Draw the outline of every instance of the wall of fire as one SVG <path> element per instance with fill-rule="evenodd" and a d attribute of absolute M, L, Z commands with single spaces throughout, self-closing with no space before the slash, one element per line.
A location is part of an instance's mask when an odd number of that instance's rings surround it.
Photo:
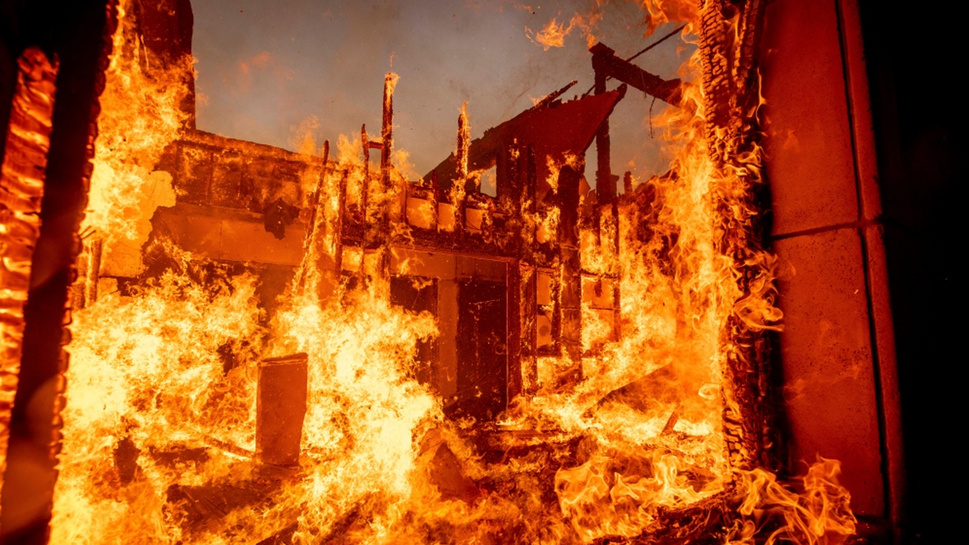
<path fill-rule="evenodd" d="M 949 279 L 934 285 L 940 270 L 906 264 L 923 257 L 943 268 L 947 262 L 927 255 L 953 236 L 941 234 L 925 249 L 919 247 L 926 214 L 912 213 L 931 200 L 938 209 L 935 193 L 919 198 L 904 164 L 915 143 L 899 134 L 908 127 L 925 127 L 900 114 L 915 108 L 910 90 L 916 84 L 895 79 L 889 54 L 870 48 L 890 41 L 894 27 L 877 22 L 876 7 L 853 0 L 810 2 L 775 0 L 768 4 L 760 53 L 766 111 L 767 174 L 770 181 L 773 245 L 783 265 L 779 299 L 787 327 L 778 337 L 778 387 L 782 393 L 786 426 L 784 446 L 786 464 L 792 473 L 817 454 L 841 460 L 853 507 L 873 527 L 901 526 L 909 538 L 927 530 L 925 508 L 906 508 L 905 468 L 903 464 L 900 389 L 906 412 L 905 432 L 908 437 L 926 438 L 914 416 L 937 416 L 916 404 L 925 398 L 898 381 L 899 374 L 916 377 L 918 343 L 936 335 L 912 325 L 923 317 L 899 317 L 899 309 L 930 313 L 947 305 L 922 300 L 948 294 Z M 78 195 L 86 178 L 87 134 L 105 28 L 103 2 L 83 2 L 53 18 L 43 16 L 43 3 L 5 13 L 0 60 L 2 105 L 10 104 L 15 88 L 16 60 L 29 45 L 40 45 L 61 58 L 59 85 L 75 91 L 59 100 L 50 154 L 58 163 L 48 171 L 43 215 L 49 235 L 36 246 L 44 266 L 31 284 L 32 297 L 53 309 L 65 300 L 71 249 L 55 242 L 75 225 L 69 216 L 84 207 Z M 34 352 L 32 379 L 21 379 L 21 388 L 32 388 L 57 371 L 60 318 L 43 323 L 42 308 L 26 349 Z M 941 194 L 960 170 L 923 175 Z M 908 458 L 923 461 L 927 448 L 905 441 Z M 937 313 L 940 335 L 953 328 L 945 311 Z M 938 356 L 955 341 L 943 339 L 926 353 Z M 914 297 L 905 291 L 927 279 L 931 285 Z M 909 465 L 909 476 L 925 477 L 926 471 Z M 931 488 L 913 482 L 912 491 L 925 495 Z M 951 119 L 937 125 L 945 135 L 955 122 Z M 3 506 L 17 499 L 4 487 Z M 0 118 L 5 126 L 10 114 L 5 106 Z M 886 89 L 900 93 L 887 98 L 878 94 Z"/>

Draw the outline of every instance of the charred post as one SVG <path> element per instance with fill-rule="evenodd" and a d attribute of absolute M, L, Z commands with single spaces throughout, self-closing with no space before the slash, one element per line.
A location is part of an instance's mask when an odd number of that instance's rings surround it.
<path fill-rule="evenodd" d="M 604 119 L 596 134 L 597 158 L 596 183 L 596 192 L 599 203 L 610 203 L 616 198 L 616 178 L 611 171 L 610 140 L 608 119 Z M 593 50 L 593 68 L 595 73 L 594 86 L 595 94 L 599 95 L 606 92 L 606 83 L 608 76 L 608 72 L 603 66 L 603 55 L 611 55 L 613 51 L 603 46 L 597 52 Z"/>
<path fill-rule="evenodd" d="M 104 74 L 112 47 L 111 37 L 117 25 L 116 2 L 91 0 L 67 5 L 25 4 L 12 8 L 26 32 L 19 51 L 5 48 L 5 52 L 17 56 L 33 46 L 56 55 L 59 65 L 55 75 L 46 69 L 32 73 L 39 77 L 30 102 L 37 102 L 32 109 L 26 134 L 49 134 L 49 149 L 29 151 L 24 166 L 32 162 L 31 179 L 38 179 L 36 169 L 42 156 L 46 164 L 43 195 L 40 200 L 40 225 L 29 269 L 19 271 L 30 276 L 23 312 L 24 323 L 20 371 L 10 419 L 11 446 L 16 443 L 40 446 L 45 456 L 28 462 L 37 464 L 45 476 L 44 482 L 35 482 L 32 491 L 12 490 L 5 480 L 0 498 L 0 511 L 5 512 L 13 502 L 23 504 L 27 495 L 37 508 L 27 528 L 2 528 L 6 539 L 33 539 L 46 542 L 63 427 L 60 411 L 64 404 L 65 374 L 69 355 L 63 348 L 70 340 L 69 287 L 76 277 L 76 259 L 81 248 L 78 232 L 87 200 L 99 111 L 98 100 L 104 88 Z M 5 143 L 4 163 L 19 152 Z M 52 100 L 51 77 L 57 89 L 71 89 Z M 32 418 L 27 419 L 27 407 L 33 400 L 37 409 Z M 48 397 L 34 397 L 45 387 L 54 393 Z M 11 111 L 8 123 L 16 120 L 19 114 Z M 42 429 L 32 429 L 31 422 L 43 423 Z M 41 126 L 36 123 L 48 117 L 50 121 Z M 26 533 L 10 535 L 18 530 Z"/>
<path fill-rule="evenodd" d="M 468 180 L 469 171 L 468 167 L 470 142 L 470 126 L 466 108 L 467 104 L 464 103 L 458 119 L 456 152 L 455 153 L 457 164 L 457 177 L 451 188 L 451 201 L 454 217 L 453 224 L 455 233 L 460 236 L 465 231 L 466 217 L 466 199 L 473 182 Z"/>
<path fill-rule="evenodd" d="M 12 412 L 20 374 L 24 326 L 24 306 L 28 297 L 32 259 L 40 229 L 40 207 L 44 191 L 44 174 L 48 158 L 57 68 L 39 48 L 28 48 L 17 60 L 17 80 L 3 152 L 3 160 L 0 172 L 0 245 L 4 251 L 0 265 L 0 289 L 5 295 L 0 300 L 0 431 L 0 486 L 3 482 Z"/>
<path fill-rule="evenodd" d="M 565 355 L 575 364 L 579 362 L 582 352 L 582 294 L 581 263 L 579 249 L 579 182 L 584 166 L 584 161 L 580 161 L 578 165 L 563 165 L 558 175 L 558 191 L 561 204 L 560 220 L 556 243 L 558 247 L 561 266 L 560 285 L 561 337 Z"/>

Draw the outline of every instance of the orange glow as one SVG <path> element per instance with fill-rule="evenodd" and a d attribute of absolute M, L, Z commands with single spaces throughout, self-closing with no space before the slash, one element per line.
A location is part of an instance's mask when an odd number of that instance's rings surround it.
<path fill-rule="evenodd" d="M 152 80 L 117 55 L 108 71 L 88 224 L 105 243 L 104 294 L 74 315 L 64 436 L 51 537 L 52 543 L 254 543 L 283 534 L 296 543 L 586 543 L 667 532 L 679 513 L 694 507 L 722 512 L 721 525 L 691 531 L 712 532 L 728 543 L 839 543 L 855 531 L 846 491 L 837 484 L 838 462 L 822 460 L 810 468 L 796 494 L 729 444 L 729 418 L 743 419 L 726 366 L 738 347 L 737 319 L 749 330 L 778 329 L 781 315 L 774 305 L 773 256 L 751 246 L 743 265 L 759 272 L 749 289 L 742 289 L 735 247 L 747 248 L 751 216 L 758 210 L 749 193 L 761 160 L 759 148 L 724 163 L 713 158 L 705 115 L 699 54 L 682 68 L 684 97 L 694 108 L 670 108 L 652 121 L 667 135 L 672 174 L 645 181 L 617 204 L 582 202 L 598 208 L 598 225 L 579 224 L 579 294 L 575 307 L 584 328 L 576 342 L 532 357 L 536 372 L 492 423 L 450 413 L 445 390 L 456 381 L 443 366 L 439 377 L 421 379 L 420 345 L 442 340 L 450 324 L 430 311 L 409 312 L 391 303 L 393 277 L 427 265 L 429 251 L 402 251 L 418 226 L 446 237 L 485 228 L 498 212 L 516 216 L 529 247 L 558 241 L 565 221 L 562 208 L 524 198 L 507 211 L 485 205 L 470 211 L 469 156 L 470 127 L 466 105 L 460 109 L 456 181 L 435 200 L 414 198 L 420 188 L 396 169 L 377 174 L 362 158 L 371 147 L 390 146 L 389 126 L 378 142 L 340 136 L 335 160 L 316 161 L 302 182 L 301 217 L 293 224 L 309 232 L 293 283 L 266 309 L 257 272 L 204 259 L 151 232 L 155 208 L 176 205 L 171 175 L 153 170 L 167 147 L 179 137 L 181 92 L 171 81 Z M 256 453 L 258 380 L 266 358 L 306 356 L 306 408 L 296 466 L 269 466 Z M 529 305 L 562 308 L 568 267 L 556 260 L 556 267 L 531 267 L 522 277 L 540 293 Z M 534 39 L 545 47 L 558 46 L 574 26 L 590 37 L 599 15 L 575 16 L 566 27 L 553 21 Z M 549 202 L 561 194 L 560 172 L 583 167 L 580 156 L 539 158 L 548 169 Z M 145 254 L 164 256 L 168 270 L 122 290 L 107 277 L 138 277 L 146 270 Z M 695 8 L 669 8 L 659 0 L 647 2 L 653 21 L 698 19 Z M 359 242 L 344 242 L 342 223 L 353 220 L 365 226 Z M 397 76 L 387 76 L 387 111 Z M 387 215 L 391 226 L 383 233 L 376 219 Z M 424 279 L 411 286 L 417 292 L 432 283 Z M 124 46 L 120 28 L 115 51 Z M 300 151 L 316 151 L 310 140 Z"/>

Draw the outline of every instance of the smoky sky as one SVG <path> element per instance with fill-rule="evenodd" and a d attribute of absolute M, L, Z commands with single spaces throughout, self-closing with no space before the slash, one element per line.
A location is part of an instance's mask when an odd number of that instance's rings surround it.
<path fill-rule="evenodd" d="M 296 150 L 300 133 L 309 130 L 320 146 L 325 138 L 334 144 L 340 134 L 358 138 L 361 124 L 366 124 L 370 133 L 379 135 L 384 75 L 390 70 L 401 76 L 394 95 L 394 147 L 410 152 L 411 176 L 425 173 L 450 154 L 455 147 L 457 119 L 463 101 L 467 101 L 473 137 L 530 107 L 534 101 L 575 79 L 580 82 L 565 95 L 566 99 L 585 92 L 594 82 L 586 39 L 578 28 L 566 37 L 564 47 L 543 48 L 533 38 L 552 18 L 566 25 L 575 13 L 588 13 L 595 0 L 571 0 L 537 3 L 477 0 L 406 0 L 378 2 L 353 0 L 196 0 L 193 4 L 195 21 L 193 51 L 197 60 L 198 128 L 223 135 Z M 632 170 L 639 175 L 665 171 L 659 142 L 650 137 L 647 119 L 651 106 L 656 112 L 666 104 L 631 90 L 611 118 L 614 171 Z M 666 28 L 644 38 L 646 15 L 636 2 L 600 2 L 603 16 L 593 30 L 596 39 L 612 47 L 622 58 L 633 54 L 665 34 Z M 677 77 L 677 69 L 691 51 L 677 36 L 636 60 L 637 65 L 664 78 Z"/>

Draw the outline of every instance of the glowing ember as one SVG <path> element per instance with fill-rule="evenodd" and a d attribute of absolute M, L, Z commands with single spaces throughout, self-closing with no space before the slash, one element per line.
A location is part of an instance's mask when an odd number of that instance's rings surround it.
<path fill-rule="evenodd" d="M 585 167 L 579 156 L 541 157 L 543 200 L 535 190 L 509 206 L 478 197 L 480 171 L 470 170 L 470 126 L 465 106 L 459 118 L 456 181 L 442 193 L 404 180 L 392 163 L 392 98 L 397 76 L 386 77 L 382 139 L 340 137 L 337 162 L 306 157 L 298 198 L 275 201 L 282 233 L 301 225 L 307 233 L 295 281 L 270 305 L 260 298 L 259 272 L 194 256 L 156 232 L 142 253 L 156 207 L 174 205 L 170 174 L 152 171 L 167 147 L 179 136 L 181 90 L 116 58 L 109 68 L 89 219 L 111 257 L 98 271 L 141 280 L 109 290 L 75 315 L 61 467 L 55 498 L 52 543 L 252 543 L 273 537 L 300 543 L 582 543 L 640 537 L 710 535 L 729 543 L 769 542 L 836 543 L 855 530 L 846 492 L 837 485 L 837 463 L 823 460 L 809 470 L 801 495 L 788 490 L 731 442 L 742 411 L 727 368 L 741 350 L 740 333 L 778 327 L 770 273 L 772 258 L 748 241 L 760 152 L 715 145 L 705 116 L 700 49 L 683 71 L 685 109 L 673 108 L 653 123 L 665 129 L 674 158 L 670 174 L 643 182 L 614 206 L 580 194 L 579 208 L 596 208 L 596 222 L 572 219 L 563 205 L 564 179 Z M 453 238 L 491 232 L 508 217 L 517 218 L 523 244 L 520 268 L 523 293 L 533 293 L 535 339 L 522 368 L 523 392 L 492 420 L 459 404 L 490 396 L 488 388 L 462 393 L 444 365 L 428 374 L 421 355 L 455 326 L 427 307 L 412 313 L 393 303 L 395 280 L 410 279 L 397 289 L 420 296 L 444 283 L 411 275 L 435 257 L 404 248 L 420 228 Z M 294 464 L 270 466 L 256 438 L 265 426 L 302 430 Z M 564 251 L 548 267 L 528 262 L 574 222 L 580 248 L 572 263 Z M 582 333 L 553 349 L 540 342 L 544 330 L 564 327 L 547 316 L 568 311 L 579 317 Z M 306 384 L 267 386 L 269 366 L 305 358 Z M 558 44 L 575 25 L 588 35 L 596 21 L 576 17 L 566 28 L 553 22 L 535 38 L 546 46 Z M 290 387 L 299 400 L 305 391 L 305 417 L 268 412 Z M 483 296 L 468 303 L 478 328 L 493 308 L 504 322 L 506 304 Z M 654 22 L 677 18 L 696 25 L 696 9 L 652 9 Z M 369 163 L 370 149 L 382 150 L 379 173 Z M 507 350 L 506 340 L 495 334 L 488 342 Z M 528 163 L 524 147 L 508 160 Z M 115 51 L 125 49 L 122 22 Z M 687 515 L 691 508 L 721 517 Z"/>

